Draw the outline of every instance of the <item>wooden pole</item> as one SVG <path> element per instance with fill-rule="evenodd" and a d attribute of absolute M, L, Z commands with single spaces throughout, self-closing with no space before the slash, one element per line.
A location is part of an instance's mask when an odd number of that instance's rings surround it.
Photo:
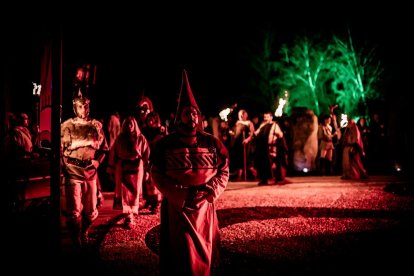
<path fill-rule="evenodd" d="M 62 98 L 62 32 L 60 26 L 56 26 L 52 31 L 52 80 L 53 84 L 52 89 L 52 102 L 51 131 L 52 135 L 51 139 L 52 143 L 51 170 L 51 209 L 53 210 L 52 217 L 53 234 L 51 238 L 53 239 L 53 253 L 57 254 L 61 253 L 61 232 L 60 209 L 60 184 L 61 180 L 60 165 L 60 109 Z"/>
<path fill-rule="evenodd" d="M 246 147 L 247 145 L 243 143 L 243 169 L 244 181 L 247 181 L 247 164 Z M 243 142 L 245 139 L 245 133 L 243 130 Z"/>

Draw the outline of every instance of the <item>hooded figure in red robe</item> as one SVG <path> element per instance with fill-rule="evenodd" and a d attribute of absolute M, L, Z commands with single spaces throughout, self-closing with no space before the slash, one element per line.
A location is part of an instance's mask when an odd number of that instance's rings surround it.
<path fill-rule="evenodd" d="M 160 268 L 161 275 L 210 275 L 214 263 L 217 259 L 218 240 L 219 230 L 215 202 L 224 191 L 227 185 L 229 175 L 228 160 L 228 151 L 221 141 L 212 135 L 202 131 L 201 122 L 201 114 L 192 92 L 185 69 L 182 75 L 182 82 L 175 122 L 176 131 L 162 138 L 155 144 L 154 149 L 151 153 L 152 177 L 155 184 L 163 195 L 161 210 Z"/>

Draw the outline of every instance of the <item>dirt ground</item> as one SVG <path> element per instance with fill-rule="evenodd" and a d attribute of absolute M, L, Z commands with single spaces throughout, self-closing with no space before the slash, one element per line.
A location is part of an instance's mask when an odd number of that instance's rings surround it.
<path fill-rule="evenodd" d="M 229 182 L 227 189 L 217 202 L 221 239 L 221 256 L 219 265 L 213 270 L 213 275 L 300 275 L 312 273 L 321 275 L 370 274 L 388 274 L 399 275 L 412 268 L 414 237 L 414 189 L 410 182 L 394 176 L 372 176 L 368 180 L 360 181 L 341 180 L 338 176 L 321 177 L 311 176 L 289 177 L 286 185 L 258 186 L 256 182 Z M 112 192 L 106 192 L 104 205 L 100 210 L 99 218 L 94 222 L 87 251 L 79 255 L 72 252 L 65 228 L 62 225 L 62 252 L 57 263 L 68 275 L 79 269 L 85 272 L 89 270 L 100 275 L 158 275 L 159 215 L 153 215 L 146 209 L 141 210 L 138 223 L 133 229 L 128 230 L 123 227 L 124 219 L 120 211 L 112 209 Z M 42 246 L 41 239 L 33 243 L 31 235 L 19 243 L 19 248 L 25 248 L 25 254 L 20 254 L 20 258 L 26 257 L 28 264 L 33 256 L 34 248 Z M 46 255 L 27 269 L 31 271 L 37 269 L 47 271 L 50 264 Z M 36 213 L 30 215 L 40 221 L 35 224 L 40 226 L 41 221 Z M 39 238 L 46 234 L 39 229 L 37 234 Z"/>

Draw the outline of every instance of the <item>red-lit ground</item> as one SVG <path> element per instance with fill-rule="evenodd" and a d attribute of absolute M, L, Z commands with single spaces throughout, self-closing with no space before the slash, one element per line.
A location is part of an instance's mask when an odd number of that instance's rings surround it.
<path fill-rule="evenodd" d="M 325 177 L 315 177 L 288 177 L 291 183 L 281 186 L 257 186 L 255 182 L 229 182 L 228 188 L 217 202 L 221 236 L 221 263 L 214 271 L 214 275 L 301 275 L 310 274 L 314 275 L 387 274 L 397 275 L 412 268 L 414 237 L 414 196 L 412 183 L 387 176 L 373 176 L 368 180 L 358 182 L 341 180 L 339 176 Z M 123 218 L 119 211 L 112 210 L 112 193 L 105 193 L 106 200 L 100 211 L 100 216 L 93 226 L 87 251 L 78 262 L 74 263 L 66 231 L 63 231 L 64 260 L 61 264 L 67 272 L 81 264 L 89 268 L 98 275 L 158 275 L 158 244 L 159 216 L 150 214 L 147 210 L 142 210 L 138 223 L 131 231 L 123 228 Z"/>
<path fill-rule="evenodd" d="M 411 235 L 414 210 L 414 197 L 406 184 L 389 177 L 373 177 L 368 181 L 357 182 L 340 180 L 338 176 L 332 177 L 290 177 L 291 183 L 283 186 L 258 186 L 253 182 L 230 182 L 227 189 L 217 203 L 221 229 L 222 263 L 214 272 L 218 275 L 253 275 L 259 273 L 266 275 L 300 275 L 305 273 L 334 274 L 350 273 L 355 271 L 380 272 L 385 270 L 402 271 L 403 267 L 410 267 L 407 262 L 412 254 L 413 239 Z M 92 247 L 99 251 L 99 258 L 106 272 L 121 273 L 125 275 L 156 275 L 158 271 L 158 231 L 159 217 L 143 210 L 137 226 L 132 230 L 124 230 L 123 225 L 123 218 L 110 210 L 110 194 L 107 194 L 108 201 L 101 211 L 101 217 L 95 226 L 91 241 Z"/>

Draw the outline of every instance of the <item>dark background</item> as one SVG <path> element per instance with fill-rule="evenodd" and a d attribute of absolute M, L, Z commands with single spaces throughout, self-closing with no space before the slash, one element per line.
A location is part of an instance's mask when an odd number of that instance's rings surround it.
<path fill-rule="evenodd" d="M 104 118 L 114 109 L 127 113 L 135 104 L 142 92 L 153 100 L 155 109 L 164 117 L 175 110 L 183 68 L 187 69 L 194 94 L 202 112 L 208 116 L 217 115 L 220 110 L 236 102 L 240 103 L 251 109 L 257 108 L 254 95 L 248 81 L 255 77 L 250 64 L 249 49 L 257 49 L 262 43 L 260 35 L 263 30 L 272 30 L 275 34 L 277 49 L 281 44 L 291 42 L 295 37 L 306 35 L 312 37 L 316 35 L 329 39 L 334 35 L 344 36 L 349 28 L 355 43 L 361 47 L 374 47 L 385 70 L 380 84 L 386 100 L 395 101 L 394 105 L 406 104 L 405 97 L 410 88 L 409 83 L 412 73 L 411 64 L 413 60 L 411 37 L 411 16 L 408 8 L 395 3 L 387 6 L 372 5 L 363 7 L 357 3 L 348 2 L 336 7 L 313 3 L 308 4 L 294 3 L 286 5 L 256 5 L 231 7 L 213 6 L 170 6 L 160 5 L 159 9 L 147 9 L 130 6 L 106 7 L 103 13 L 100 7 L 72 7 L 54 12 L 26 13 L 3 20 L 4 45 L 3 50 L 4 57 L 3 76 L 6 80 L 5 111 L 33 111 L 32 81 L 38 81 L 40 76 L 40 64 L 43 46 L 57 27 L 61 30 L 63 50 L 63 117 L 73 116 L 70 100 L 71 96 L 71 85 L 77 65 L 89 63 L 97 66 L 96 84 L 91 91 L 93 116 Z M 377 109 L 387 109 L 386 105 L 380 104 Z"/>

